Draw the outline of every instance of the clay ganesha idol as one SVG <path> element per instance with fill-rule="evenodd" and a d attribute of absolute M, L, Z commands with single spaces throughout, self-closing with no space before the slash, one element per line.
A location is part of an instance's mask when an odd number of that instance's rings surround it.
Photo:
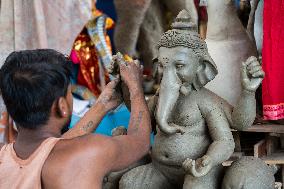
<path fill-rule="evenodd" d="M 159 62 L 159 69 L 162 74 L 162 79 L 158 93 L 149 100 L 149 109 L 156 121 L 157 131 L 151 153 L 152 159 L 151 163 L 137 167 L 124 174 L 120 181 L 120 189 L 170 189 L 174 188 L 195 189 L 217 189 L 221 188 L 221 184 L 225 182 L 224 189 L 240 188 L 245 188 L 245 179 L 238 181 L 238 177 L 231 177 L 235 171 L 231 169 L 227 180 L 223 182 L 223 169 L 221 163 L 227 160 L 232 154 L 235 146 L 231 130 L 231 128 L 241 130 L 251 126 L 255 117 L 255 92 L 264 77 L 264 74 L 256 58 L 251 56 L 243 65 L 241 75 L 242 91 L 239 101 L 234 108 L 227 102 L 223 99 L 204 87 L 209 82 L 217 75 L 217 69 L 214 62 L 208 52 L 206 44 L 199 36 L 197 30 L 197 26 L 191 21 L 190 14 L 184 10 L 180 12 L 172 26 L 173 29 L 168 31 L 163 34 L 158 44 L 158 57 L 154 60 Z M 261 189 L 272 188 L 274 179 L 272 172 L 268 167 L 262 174 L 270 181 L 263 184 Z M 241 164 L 235 167 L 243 166 L 244 169 L 251 161 L 243 160 Z M 114 64 L 120 64 L 123 58 L 116 56 Z M 126 94 L 125 88 L 122 87 L 122 91 Z M 242 181 L 243 185 L 236 185 Z M 239 173 L 241 169 L 235 169 Z M 262 161 L 258 161 L 261 163 L 265 165 Z"/>

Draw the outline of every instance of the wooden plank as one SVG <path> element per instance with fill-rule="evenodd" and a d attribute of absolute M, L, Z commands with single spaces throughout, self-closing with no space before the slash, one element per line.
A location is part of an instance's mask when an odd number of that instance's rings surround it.
<path fill-rule="evenodd" d="M 250 132 L 269 132 L 280 133 L 284 133 L 284 125 L 272 124 L 262 124 L 260 125 L 254 125 L 251 127 L 245 130 L 245 131 Z"/>
<path fill-rule="evenodd" d="M 284 133 L 284 125 L 274 124 L 261 124 L 257 125 L 253 125 L 249 128 L 244 130 L 246 132 L 258 132 L 275 133 Z M 233 130 L 231 131 L 235 131 L 237 130 Z"/>
<path fill-rule="evenodd" d="M 279 152 L 277 153 L 273 153 L 273 154 L 260 158 L 263 160 L 268 164 L 280 164 L 284 165 L 284 152 Z"/>
<path fill-rule="evenodd" d="M 273 133 L 269 133 L 267 137 L 266 138 L 266 149 L 267 155 L 270 155 L 277 151 L 279 145 L 278 144 L 279 138 L 275 136 L 270 135 Z"/>
<path fill-rule="evenodd" d="M 262 140 L 258 142 L 258 143 L 254 145 L 254 157 L 256 157 L 260 158 L 266 156 L 266 143 L 265 139 Z"/>

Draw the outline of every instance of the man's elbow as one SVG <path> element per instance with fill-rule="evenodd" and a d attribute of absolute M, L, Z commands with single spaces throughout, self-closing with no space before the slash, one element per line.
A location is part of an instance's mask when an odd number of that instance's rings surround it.
<path fill-rule="evenodd" d="M 150 135 L 149 138 L 146 140 L 141 140 L 139 143 L 138 149 L 140 150 L 141 156 L 143 156 L 147 154 L 147 152 L 148 154 L 151 146 L 150 143 Z"/>

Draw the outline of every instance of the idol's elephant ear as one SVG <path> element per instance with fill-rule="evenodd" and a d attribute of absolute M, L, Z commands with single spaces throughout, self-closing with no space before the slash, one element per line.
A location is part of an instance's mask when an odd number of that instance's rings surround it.
<path fill-rule="evenodd" d="M 200 59 L 199 66 L 197 71 L 197 75 L 196 80 L 193 84 L 195 88 L 195 89 L 199 89 L 206 85 L 209 82 L 215 78 L 215 77 L 218 73 L 217 67 L 213 60 L 210 56 L 205 56 Z"/>

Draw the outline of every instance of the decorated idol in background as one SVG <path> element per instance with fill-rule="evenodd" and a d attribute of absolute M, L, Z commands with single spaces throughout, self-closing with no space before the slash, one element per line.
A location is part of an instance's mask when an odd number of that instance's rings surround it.
<path fill-rule="evenodd" d="M 110 77 L 106 71 L 106 67 L 108 67 L 111 62 L 112 56 L 112 49 L 110 39 L 107 34 L 107 30 L 111 29 L 114 25 L 113 20 L 104 14 L 100 11 L 94 6 L 92 11 L 93 17 L 86 24 L 83 28 L 79 35 L 75 39 L 71 53 L 71 58 L 74 64 L 75 72 L 75 78 L 76 84 L 86 87 L 85 91 L 89 90 L 95 97 L 98 97 L 105 85 L 110 81 Z M 84 89 L 81 87 L 73 87 L 73 93 L 78 93 Z M 88 100 L 88 99 L 82 98 Z"/>

